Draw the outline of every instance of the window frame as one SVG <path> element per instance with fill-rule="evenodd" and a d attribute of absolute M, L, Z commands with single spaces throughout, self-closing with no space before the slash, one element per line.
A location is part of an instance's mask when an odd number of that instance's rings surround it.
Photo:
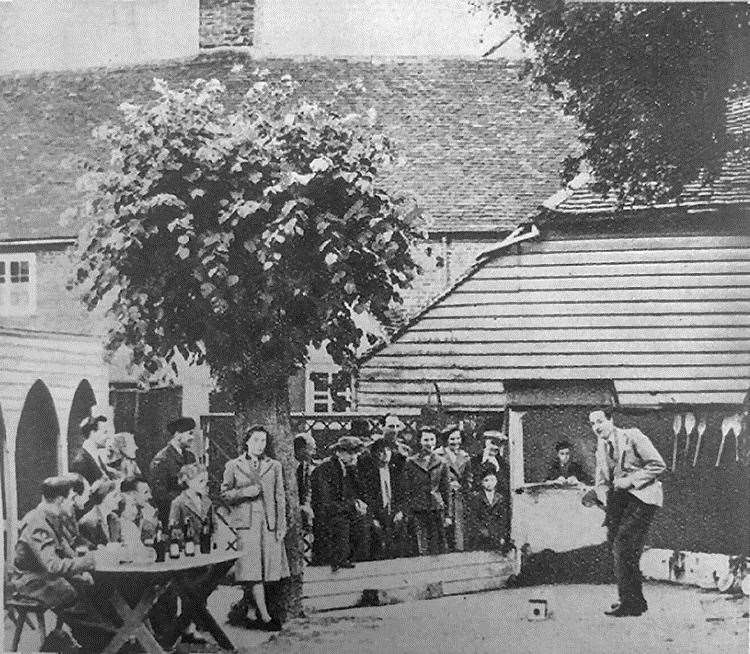
<path fill-rule="evenodd" d="M 341 368 L 333 364 L 309 364 L 305 366 L 305 413 L 328 414 L 334 414 L 339 412 L 334 411 L 334 399 L 330 391 L 330 386 L 333 380 L 333 376 L 342 372 Z M 328 388 L 325 399 L 321 398 L 322 391 L 317 391 L 312 380 L 313 374 L 327 374 Z M 353 405 L 353 397 L 352 384 L 351 379 L 345 390 L 345 397 L 347 404 L 346 412 L 351 410 Z M 316 411 L 315 406 L 323 402 L 326 403 L 327 411 Z"/>
<path fill-rule="evenodd" d="M 4 265 L 3 281 L 0 285 L 0 317 L 18 317 L 34 315 L 37 311 L 37 292 L 38 282 L 36 253 L 30 252 L 11 252 L 7 253 L 0 253 L 0 263 Z M 29 267 L 27 284 L 29 285 L 28 300 L 24 305 L 15 306 L 10 303 L 11 277 L 11 265 L 15 262 L 27 262 Z"/>

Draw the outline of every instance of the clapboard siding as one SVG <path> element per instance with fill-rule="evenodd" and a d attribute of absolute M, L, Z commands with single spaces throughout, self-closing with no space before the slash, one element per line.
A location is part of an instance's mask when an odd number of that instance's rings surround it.
<path fill-rule="evenodd" d="M 669 401 L 741 403 L 750 379 L 750 236 L 568 239 L 526 242 L 519 253 L 498 253 L 416 320 L 399 338 L 369 359 L 360 367 L 358 401 L 361 408 L 423 405 L 434 381 L 439 382 L 444 404 L 457 408 L 496 408 L 503 403 L 502 381 L 510 379 L 613 379 L 622 404 L 653 403 L 655 396 Z"/>

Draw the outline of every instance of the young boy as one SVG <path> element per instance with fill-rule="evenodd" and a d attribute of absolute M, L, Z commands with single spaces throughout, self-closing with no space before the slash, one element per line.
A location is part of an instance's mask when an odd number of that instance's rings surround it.
<path fill-rule="evenodd" d="M 492 550 L 506 551 L 509 541 L 509 515 L 507 498 L 501 493 L 497 491 L 498 479 L 498 473 L 493 465 L 484 465 L 479 474 L 482 490 L 474 493 L 469 502 L 469 540 L 471 549 Z"/>

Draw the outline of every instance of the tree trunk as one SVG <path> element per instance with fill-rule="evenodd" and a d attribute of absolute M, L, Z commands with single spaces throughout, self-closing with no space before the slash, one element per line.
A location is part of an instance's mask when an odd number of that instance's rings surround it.
<path fill-rule="evenodd" d="M 244 433 L 252 424 L 260 424 L 267 428 L 269 434 L 267 453 L 273 458 L 281 462 L 283 471 L 286 501 L 287 531 L 285 542 L 291 577 L 266 586 L 267 600 L 271 613 L 284 619 L 302 616 L 302 601 L 303 551 L 296 474 L 296 461 L 294 457 L 287 382 L 282 382 L 269 389 L 266 396 L 254 399 L 245 406 L 237 407 L 236 418 L 237 434 Z"/>

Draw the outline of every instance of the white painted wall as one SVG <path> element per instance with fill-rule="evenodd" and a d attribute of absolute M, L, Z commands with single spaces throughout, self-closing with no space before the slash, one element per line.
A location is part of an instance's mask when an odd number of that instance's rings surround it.
<path fill-rule="evenodd" d="M 260 56 L 350 56 L 373 57 L 411 56 L 422 57 L 473 57 L 481 55 L 505 37 L 514 24 L 509 18 L 491 22 L 488 13 L 472 13 L 467 0 L 257 0 L 255 45 Z M 495 54 L 510 58 L 521 57 L 520 41 L 516 37 Z"/>
<path fill-rule="evenodd" d="M 198 52 L 199 0 L 0 0 L 0 71 L 61 70 L 101 66 L 124 65 L 148 61 L 191 56 Z"/>

